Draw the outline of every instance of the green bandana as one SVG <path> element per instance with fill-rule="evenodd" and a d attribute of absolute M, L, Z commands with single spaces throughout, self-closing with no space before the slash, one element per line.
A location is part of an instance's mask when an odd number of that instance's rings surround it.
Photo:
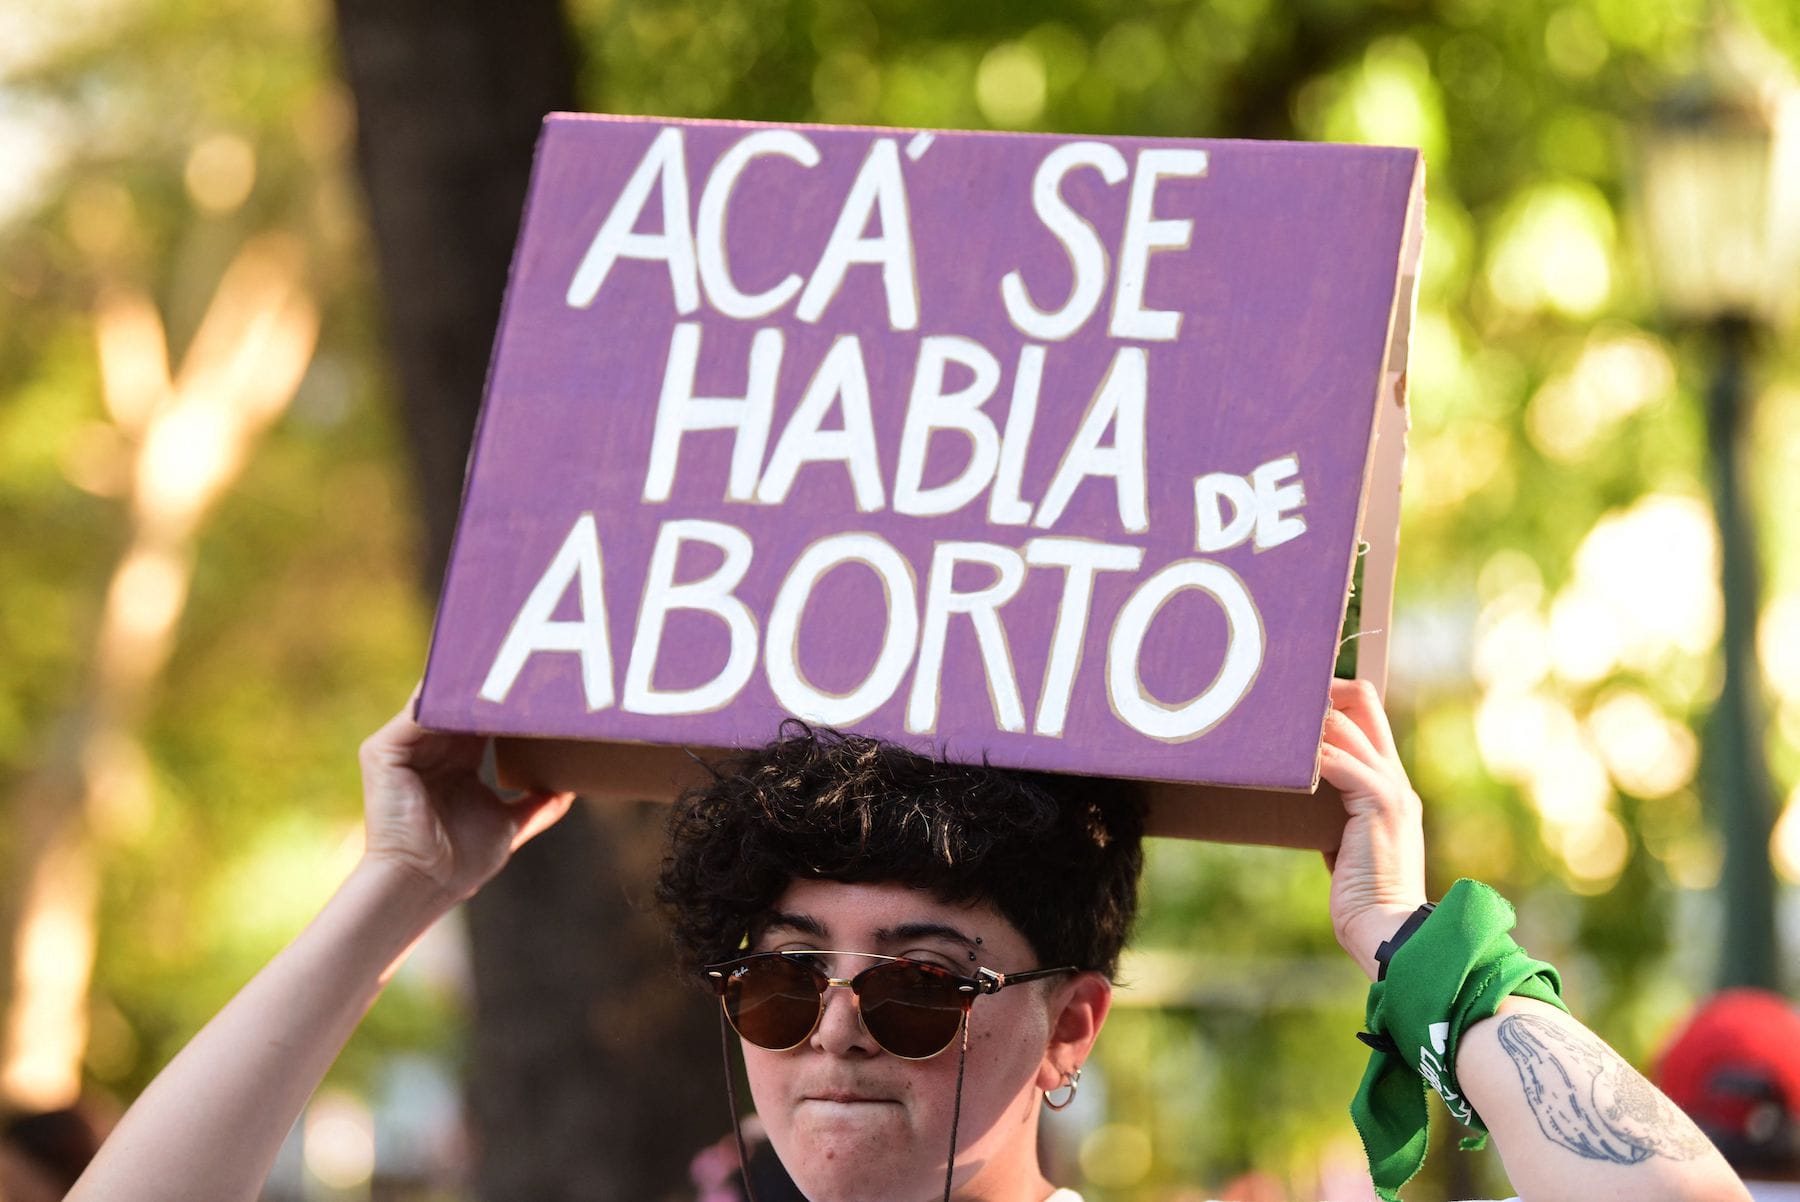
<path fill-rule="evenodd" d="M 1480 1134 L 1463 1140 L 1465 1150 L 1483 1146 L 1486 1129 L 1457 1085 L 1454 1068 L 1460 1035 L 1472 1025 L 1493 1015 L 1506 996 L 1525 996 L 1563 1008 L 1558 974 L 1551 965 L 1531 958 L 1508 936 L 1516 918 L 1512 906 L 1490 887 L 1468 879 L 1459 880 L 1414 934 L 1390 957 L 1386 979 L 1373 983 L 1368 994 L 1366 1024 L 1375 1048 L 1350 1111 L 1364 1143 L 1377 1192 L 1384 1202 L 1398 1202 L 1398 1189 L 1417 1173 L 1426 1155 L 1428 1114 L 1424 1085 L 1429 1082 L 1457 1118 Z"/>

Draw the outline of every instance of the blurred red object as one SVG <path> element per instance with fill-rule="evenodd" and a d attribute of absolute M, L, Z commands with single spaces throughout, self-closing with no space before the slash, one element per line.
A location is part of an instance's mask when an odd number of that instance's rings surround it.
<path fill-rule="evenodd" d="M 1739 1171 L 1790 1170 L 1800 1166 L 1800 1014 L 1780 995 L 1748 988 L 1722 991 L 1704 1003 L 1675 1035 L 1655 1067 L 1658 1086 L 1698 1124 Z"/>

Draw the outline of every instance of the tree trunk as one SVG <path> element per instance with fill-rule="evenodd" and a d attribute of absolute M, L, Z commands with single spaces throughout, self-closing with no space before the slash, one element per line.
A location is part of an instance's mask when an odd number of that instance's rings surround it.
<path fill-rule="evenodd" d="M 470 925 L 476 955 L 478 1024 L 474 1081 L 481 1196 L 493 1202 L 581 1199 L 585 1202 L 646 1202 L 692 1195 L 685 1172 L 694 1154 L 729 1130 L 714 1007 L 673 972 L 671 945 L 651 909 L 649 885 L 662 850 L 662 802 L 579 809 L 547 836 L 527 846 L 499 881 L 508 884 L 505 896 L 471 908 Z"/>
<path fill-rule="evenodd" d="M 649 1201 L 684 1194 L 688 1159 L 727 1129 L 713 1019 L 704 999 L 675 979 L 667 937 L 646 900 L 659 856 L 662 806 L 579 808 L 531 846 L 471 903 L 469 925 L 477 990 L 470 1089 L 481 1195 L 492 1202 Z M 424 586 L 435 594 L 447 558 L 470 444 L 540 121 L 548 110 L 575 108 L 572 41 L 555 0 L 337 0 L 340 43 L 358 114 L 358 163 L 366 191 L 406 431 L 425 521 Z"/>

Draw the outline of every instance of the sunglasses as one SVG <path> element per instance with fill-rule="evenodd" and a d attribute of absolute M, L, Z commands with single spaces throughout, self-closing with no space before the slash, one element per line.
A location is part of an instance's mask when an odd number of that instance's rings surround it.
<path fill-rule="evenodd" d="M 788 1051 L 809 1040 L 823 1018 L 828 988 L 841 987 L 851 989 L 860 1023 L 871 1039 L 886 1052 L 902 1059 L 924 1060 L 942 1053 L 957 1039 L 975 998 L 1010 986 L 1081 970 L 1073 965 L 1008 974 L 981 967 L 969 978 L 927 962 L 868 953 L 808 950 L 757 953 L 702 969 L 717 993 L 725 1016 L 743 1040 L 765 1050 Z M 820 964 L 827 957 L 847 956 L 878 962 L 847 979 L 832 977 Z"/>

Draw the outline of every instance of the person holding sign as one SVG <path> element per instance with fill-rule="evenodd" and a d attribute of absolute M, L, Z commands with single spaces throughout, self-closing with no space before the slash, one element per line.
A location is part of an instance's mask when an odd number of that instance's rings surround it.
<path fill-rule="evenodd" d="M 1071 1103 L 1112 999 L 1112 973 L 1135 911 L 1141 812 L 1126 785 L 934 762 L 877 740 L 788 727 L 778 740 L 729 764 L 677 803 L 660 893 L 672 909 L 678 942 L 738 1037 L 757 1111 L 794 1182 L 814 1202 L 922 1202 L 939 1197 L 994 1202 L 1080 1202 L 1045 1178 L 1036 1150 L 1039 1108 Z M 1528 958 L 1507 935 L 1511 908 L 1485 887 L 1462 881 L 1432 910 L 1425 906 L 1421 813 L 1373 689 L 1339 680 L 1325 729 L 1321 772 L 1343 795 L 1347 818 L 1339 849 L 1329 855 L 1331 916 L 1339 943 L 1372 980 L 1366 1041 L 1377 1049 L 1353 1110 L 1383 1196 L 1391 1198 L 1422 1160 L 1427 1081 L 1458 1116 L 1491 1132 L 1522 1199 L 1744 1200 L 1743 1186 L 1690 1120 L 1561 1007 L 1554 969 Z M 305 1101 L 406 951 L 445 912 L 480 889 L 521 845 L 568 811 L 569 793 L 503 800 L 478 779 L 483 740 L 421 730 L 407 709 L 364 743 L 367 851 L 320 915 L 171 1062 L 126 1115 L 69 1197 L 77 1202 L 250 1202 Z"/>

